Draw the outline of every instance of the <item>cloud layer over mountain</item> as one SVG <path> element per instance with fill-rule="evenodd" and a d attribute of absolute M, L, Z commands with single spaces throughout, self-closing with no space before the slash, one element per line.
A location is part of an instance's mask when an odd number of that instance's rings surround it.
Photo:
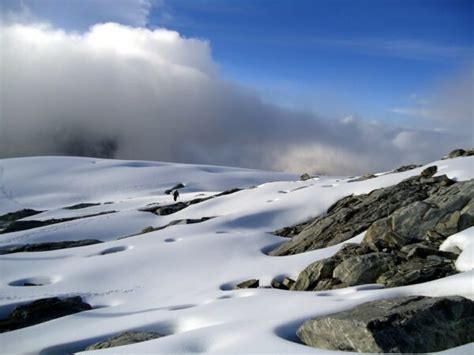
<path fill-rule="evenodd" d="M 94 25 L 85 33 L 69 32 L 42 24 L 4 24 L 0 32 L 2 59 L 0 63 L 1 86 L 0 139 L 0 158 L 17 156 L 54 154 L 95 155 L 129 159 L 143 159 L 230 165 L 256 168 L 343 174 L 387 169 L 402 163 L 421 162 L 437 158 L 451 148 L 470 144 L 470 134 L 394 127 L 379 123 L 350 118 L 339 120 L 318 117 L 310 113 L 292 111 L 264 102 L 253 92 L 220 78 L 218 68 L 211 56 L 210 44 L 204 40 L 182 37 L 178 33 L 164 29 L 150 30 L 111 23 Z"/>

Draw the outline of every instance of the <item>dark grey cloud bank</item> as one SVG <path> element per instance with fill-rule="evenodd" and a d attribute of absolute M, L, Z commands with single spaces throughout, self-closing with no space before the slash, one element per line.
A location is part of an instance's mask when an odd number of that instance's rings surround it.
<path fill-rule="evenodd" d="M 437 158 L 453 147 L 471 144 L 471 132 L 402 128 L 351 118 L 331 120 L 303 112 L 295 112 L 262 102 L 257 95 L 239 86 L 222 80 L 211 57 L 209 44 L 202 40 L 184 38 L 174 31 L 135 28 L 109 23 L 94 26 L 86 33 L 69 33 L 43 25 L 3 24 L 0 33 L 2 59 L 0 63 L 1 86 L 0 137 L 0 158 L 35 155 L 90 155 L 120 158 L 231 165 L 254 168 L 346 174 L 383 170 L 405 163 L 430 161 Z"/>

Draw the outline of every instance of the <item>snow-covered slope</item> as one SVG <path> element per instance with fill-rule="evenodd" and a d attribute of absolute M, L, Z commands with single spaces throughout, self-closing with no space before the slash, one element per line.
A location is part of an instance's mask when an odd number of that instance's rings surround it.
<path fill-rule="evenodd" d="M 285 257 L 270 257 L 265 252 L 285 240 L 268 233 L 279 228 L 297 223 L 324 212 L 335 201 L 352 193 L 358 194 L 395 184 L 408 177 L 419 174 L 423 167 L 401 173 L 381 175 L 374 179 L 349 183 L 346 177 L 321 177 L 299 182 L 295 175 L 223 167 L 65 157 L 41 157 L 0 160 L 0 215 L 28 208 L 45 211 L 24 220 L 43 220 L 83 216 L 109 211 L 117 212 L 0 235 L 0 247 L 30 243 L 87 239 L 99 239 L 106 243 L 45 252 L 0 255 L 0 316 L 4 316 L 17 305 L 46 297 L 79 295 L 95 309 L 13 331 L 0 334 L 0 347 L 3 353 L 50 352 L 75 352 L 84 350 L 88 345 L 123 331 L 132 330 L 154 331 L 168 336 L 145 342 L 104 350 L 104 353 L 259 352 L 322 352 L 296 342 L 295 331 L 304 320 L 317 315 L 332 313 L 372 300 L 401 295 L 461 295 L 474 298 L 472 262 L 472 247 L 468 247 L 474 236 L 473 227 L 453 236 L 443 245 L 447 249 L 455 246 L 467 249 L 459 264 L 464 272 L 444 279 L 417 285 L 386 289 L 374 284 L 323 292 L 296 292 L 261 288 L 257 289 L 233 290 L 235 284 L 250 278 L 258 278 L 265 287 L 276 277 L 289 276 L 293 278 L 311 262 L 334 254 L 342 245 Z M 184 201 L 215 194 L 231 188 L 246 188 L 241 191 L 195 204 L 171 215 L 161 216 L 138 210 L 151 203 L 172 204 L 172 197 L 163 192 L 177 183 L 184 183 L 180 198 Z M 474 178 L 474 156 L 433 162 L 441 173 L 459 181 Z M 148 226 L 161 227 L 176 219 L 216 217 L 201 223 L 171 226 L 162 230 L 120 239 L 138 233 Z M 16 286 L 19 280 L 39 280 L 44 286 L 32 287 Z M 78 203 L 102 203 L 96 206 L 72 210 L 63 208 Z M 448 351 L 473 353 L 474 346 L 468 345 Z M 361 241 L 362 234 L 350 241 Z"/>

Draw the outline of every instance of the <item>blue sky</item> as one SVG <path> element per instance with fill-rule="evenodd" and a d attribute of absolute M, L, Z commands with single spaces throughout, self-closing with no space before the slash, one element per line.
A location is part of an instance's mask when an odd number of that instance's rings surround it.
<path fill-rule="evenodd" d="M 472 58 L 473 22 L 473 2 L 456 0 L 364 0 L 300 1 L 261 0 L 219 1 L 213 0 L 177 0 L 164 3 L 151 11 L 148 26 L 163 26 L 174 29 L 186 36 L 208 39 L 211 43 L 214 58 L 219 64 L 224 75 L 257 89 L 268 99 L 281 104 L 331 115 L 344 115 L 355 114 L 366 118 L 404 121 L 411 118 L 391 112 L 392 108 L 411 105 L 415 96 L 419 98 L 428 95 L 432 85 L 466 66 Z"/>

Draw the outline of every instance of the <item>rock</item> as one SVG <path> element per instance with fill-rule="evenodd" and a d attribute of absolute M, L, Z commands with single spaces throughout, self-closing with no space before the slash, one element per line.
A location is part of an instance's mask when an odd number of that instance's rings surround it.
<path fill-rule="evenodd" d="M 470 149 L 466 150 L 462 149 L 456 149 L 452 151 L 449 154 L 442 158 L 443 159 L 450 159 L 454 158 L 470 156 L 474 155 L 474 149 Z"/>
<path fill-rule="evenodd" d="M 376 175 L 368 173 L 365 174 L 357 178 L 346 181 L 348 182 L 358 182 L 370 179 L 377 177 Z"/>
<path fill-rule="evenodd" d="M 64 207 L 64 209 L 73 210 L 86 208 L 100 205 L 100 203 L 78 203 L 80 204 L 71 205 L 73 206 Z"/>
<path fill-rule="evenodd" d="M 460 296 L 435 298 L 418 296 L 420 297 L 402 297 L 386 300 L 364 303 L 350 310 L 306 321 L 298 330 L 297 335 L 303 343 L 320 349 L 374 353 L 398 352 L 403 353 L 417 353 L 436 352 L 466 344 L 474 341 L 474 302 Z"/>
<path fill-rule="evenodd" d="M 391 173 L 396 173 L 403 172 L 407 171 L 412 170 L 421 166 L 422 165 L 418 165 L 413 164 L 409 165 L 402 166 L 392 171 Z"/>
<path fill-rule="evenodd" d="M 461 231 L 474 225 L 474 180 L 455 183 L 457 184 L 441 189 L 425 200 L 415 202 L 407 206 L 400 208 L 388 217 L 379 220 L 373 223 L 367 231 L 362 242 L 375 251 L 381 251 L 385 249 L 398 250 L 405 245 L 425 241 L 435 242 L 428 232 L 433 231 L 444 238 Z M 431 246 L 438 248 L 440 244 Z"/>
<path fill-rule="evenodd" d="M 435 255 L 452 260 L 456 260 L 459 255 L 451 252 L 440 251 L 439 249 L 431 247 L 421 243 L 415 243 L 411 244 L 402 247 L 400 251 L 405 254 L 407 259 L 418 258 L 426 258 L 429 256 Z"/>
<path fill-rule="evenodd" d="M 394 256 L 390 254 L 375 252 L 376 253 L 371 253 L 360 256 L 354 256 L 347 259 L 340 263 L 333 271 L 333 277 L 339 280 L 344 284 L 348 286 L 376 283 L 380 275 L 389 270 L 395 267 L 395 263 Z"/>
<path fill-rule="evenodd" d="M 331 206 L 325 215 L 320 216 L 301 224 L 287 228 L 284 232 L 287 237 L 293 238 L 268 253 L 274 256 L 292 255 L 341 243 L 367 230 L 373 223 L 390 215 L 399 209 L 415 202 L 424 200 L 441 188 L 456 183 L 444 176 L 429 178 L 423 178 L 419 175 L 407 179 L 394 186 L 375 190 L 368 194 L 344 197 Z"/>
<path fill-rule="evenodd" d="M 26 230 L 41 227 L 59 223 L 67 222 L 69 221 L 86 218 L 98 216 L 106 214 L 114 213 L 117 211 L 106 211 L 98 213 L 82 216 L 56 219 L 42 220 L 17 220 L 9 223 L 4 229 L 0 231 L 0 234 L 13 232 Z"/>
<path fill-rule="evenodd" d="M 431 166 L 429 167 L 424 169 L 420 174 L 420 176 L 425 178 L 432 177 L 435 173 L 436 175 L 437 170 L 437 166 Z"/>
<path fill-rule="evenodd" d="M 307 173 L 305 173 L 301 175 L 299 179 L 301 181 L 305 181 L 311 179 L 311 176 Z"/>
<path fill-rule="evenodd" d="M 474 180 L 455 183 L 449 186 L 441 186 L 425 200 L 417 201 L 396 210 L 388 216 L 373 223 L 367 231 L 361 244 L 346 244 L 332 257 L 317 261 L 306 267 L 299 275 L 292 289 L 300 291 L 314 291 L 373 283 L 379 283 L 389 287 L 408 285 L 439 279 L 456 273 L 454 262 L 457 258 L 457 253 L 439 251 L 440 244 L 449 236 L 474 225 Z"/>
<path fill-rule="evenodd" d="M 260 287 L 259 286 L 259 280 L 255 279 L 251 279 L 240 283 L 235 286 L 235 289 L 256 288 Z"/>
<path fill-rule="evenodd" d="M 17 307 L 4 319 L 0 320 L 0 333 L 23 328 L 44 322 L 76 313 L 92 309 L 90 305 L 82 301 L 81 297 L 77 296 L 63 299 L 62 300 L 56 297 L 50 298 L 40 299 L 28 304 L 22 305 Z"/>
<path fill-rule="evenodd" d="M 181 183 L 176 183 L 178 184 L 175 184 L 172 188 L 165 190 L 165 194 L 170 195 L 172 191 L 180 189 L 185 187 L 185 185 Z"/>
<path fill-rule="evenodd" d="M 336 261 L 332 258 L 326 258 L 315 262 L 306 267 L 299 275 L 295 283 L 292 288 L 292 290 L 299 291 L 312 290 L 316 290 L 318 282 L 323 279 L 327 279 L 332 277 L 333 272 L 336 265 Z"/>
<path fill-rule="evenodd" d="M 454 274 L 457 272 L 453 260 L 442 258 L 435 260 L 416 258 L 399 264 L 386 272 L 380 275 L 376 282 L 385 285 L 385 287 L 396 287 L 420 283 L 434 280 Z"/>
<path fill-rule="evenodd" d="M 5 247 L 0 248 L 0 254 L 8 254 L 22 252 L 37 252 L 54 250 L 79 247 L 101 243 L 102 241 L 94 239 L 84 239 L 86 240 L 70 241 L 53 242 L 35 243 L 27 244 L 19 246 Z"/>
<path fill-rule="evenodd" d="M 142 342 L 162 337 L 160 334 L 152 332 L 142 332 L 135 331 L 131 332 L 124 332 L 116 335 L 101 342 L 96 343 L 87 347 L 85 350 L 88 351 L 102 349 L 110 348 L 120 346 Z"/>
<path fill-rule="evenodd" d="M 285 277 L 282 282 L 282 285 L 286 287 L 287 290 L 288 288 L 288 290 L 292 288 L 295 283 L 295 280 L 291 279 L 292 278 Z"/>
<path fill-rule="evenodd" d="M 3 228 L 7 227 L 10 223 L 18 220 L 24 218 L 32 216 L 44 212 L 31 209 L 23 209 L 15 212 L 11 212 L 0 216 L 0 229 Z"/>

